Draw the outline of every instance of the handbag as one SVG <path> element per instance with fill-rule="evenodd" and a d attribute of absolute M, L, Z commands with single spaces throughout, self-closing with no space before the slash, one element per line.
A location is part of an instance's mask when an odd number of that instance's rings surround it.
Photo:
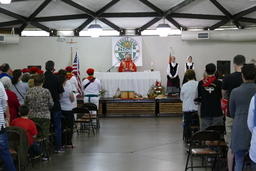
<path fill-rule="evenodd" d="M 19 94 L 22 98 L 23 99 L 25 99 L 23 96 L 14 84 L 13 84 L 15 88 Z"/>

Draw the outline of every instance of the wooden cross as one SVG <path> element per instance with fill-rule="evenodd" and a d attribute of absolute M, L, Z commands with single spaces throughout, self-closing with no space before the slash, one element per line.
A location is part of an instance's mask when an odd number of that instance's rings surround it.
<path fill-rule="evenodd" d="M 78 42 L 73 42 L 72 37 L 70 42 L 65 42 L 68 43 L 71 45 L 71 67 L 72 65 L 73 59 L 72 61 L 73 57 L 73 44 Z"/>

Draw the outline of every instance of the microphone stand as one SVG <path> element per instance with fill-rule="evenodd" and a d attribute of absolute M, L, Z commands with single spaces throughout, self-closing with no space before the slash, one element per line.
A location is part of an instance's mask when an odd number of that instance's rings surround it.
<path fill-rule="evenodd" d="M 117 61 L 113 66 L 106 71 L 107 72 L 111 72 L 109 71 L 117 65 L 117 64 L 121 62 L 122 61 Z"/>

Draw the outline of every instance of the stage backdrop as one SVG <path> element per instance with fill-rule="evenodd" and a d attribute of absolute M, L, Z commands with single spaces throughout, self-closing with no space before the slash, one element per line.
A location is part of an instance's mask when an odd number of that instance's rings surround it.
<path fill-rule="evenodd" d="M 117 67 L 119 66 L 119 62 L 124 59 L 124 58 L 127 53 L 131 54 L 133 62 L 134 61 L 137 67 L 138 66 L 143 66 L 142 63 L 142 37 L 140 36 L 138 37 L 113 37 L 112 40 L 112 65 L 114 65 Z"/>

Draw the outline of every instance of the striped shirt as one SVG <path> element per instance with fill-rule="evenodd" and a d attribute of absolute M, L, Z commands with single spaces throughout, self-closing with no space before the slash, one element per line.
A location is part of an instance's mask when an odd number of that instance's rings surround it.
<path fill-rule="evenodd" d="M 7 106 L 6 101 L 7 99 L 8 101 L 7 96 L 5 90 L 2 83 L 0 81 L 0 131 L 2 127 L 5 128 L 5 125 L 4 112 L 5 111 Z"/>

